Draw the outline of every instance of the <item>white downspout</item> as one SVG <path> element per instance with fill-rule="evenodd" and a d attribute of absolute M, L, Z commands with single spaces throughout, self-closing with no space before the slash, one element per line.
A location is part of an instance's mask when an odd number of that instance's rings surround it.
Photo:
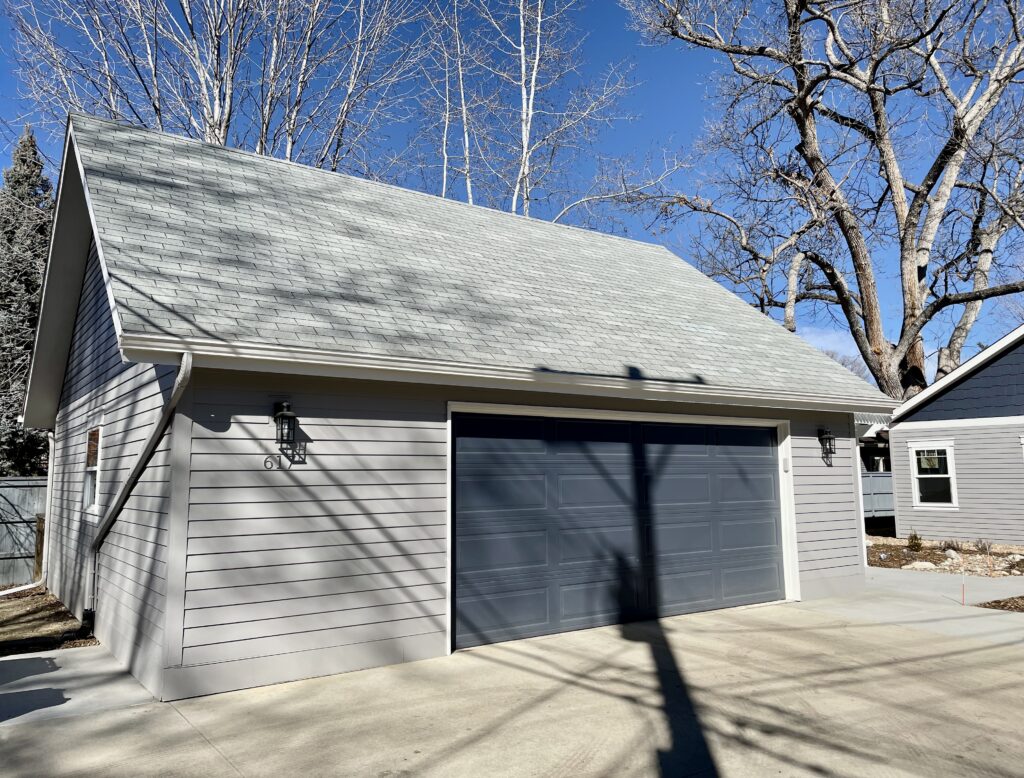
<path fill-rule="evenodd" d="M 183 352 L 170 396 L 162 410 L 160 417 L 148 436 L 140 453 L 126 479 L 121 486 L 99 525 L 91 545 L 91 559 L 90 576 L 86 612 L 95 612 L 97 584 L 97 572 L 99 553 L 103 543 L 128 500 L 134 487 L 143 473 L 173 417 L 176 408 L 191 378 L 192 366 L 192 356 L 190 352 Z"/>

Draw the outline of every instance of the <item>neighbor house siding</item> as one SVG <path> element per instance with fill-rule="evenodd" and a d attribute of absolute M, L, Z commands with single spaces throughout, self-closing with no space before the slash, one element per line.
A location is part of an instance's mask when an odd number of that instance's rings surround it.
<path fill-rule="evenodd" d="M 1011 422 L 1004 425 L 964 426 L 953 425 L 921 429 L 901 424 L 895 425 L 890 432 L 892 467 L 896 507 L 896 527 L 898 536 L 905 537 L 913 530 L 926 539 L 981 539 L 1010 544 L 1024 544 L 1024 424 Z M 915 507 L 913 503 L 913 480 L 908 443 L 917 441 L 953 441 L 958 505 L 956 509 Z"/>
<path fill-rule="evenodd" d="M 488 402 L 673 413 L 751 416 L 749 409 L 638 402 L 465 389 L 199 370 L 194 375 L 190 399 L 191 439 L 186 558 L 181 574 L 183 619 L 179 635 L 169 635 L 170 666 L 164 683 L 168 699 L 440 655 L 447 651 L 446 618 L 447 401 Z M 861 538 L 852 453 L 852 416 L 802 413 L 792 416 L 792 449 L 800 570 L 804 596 L 813 596 L 863 581 Z M 299 417 L 300 439 L 306 442 L 306 458 L 285 469 L 265 469 L 265 458 L 278 455 L 271 415 L 274 401 L 288 398 Z M 840 440 L 831 466 L 823 461 L 816 430 L 829 426 Z M 780 412 L 761 411 L 766 420 L 787 415 Z"/>
<path fill-rule="evenodd" d="M 100 517 L 124 481 L 158 417 L 173 376 L 172 369 L 124 363 L 117 348 L 116 334 L 95 245 L 90 248 L 55 428 L 53 495 L 47 529 L 50 546 L 49 586 L 79 618 L 90 603 L 92 553 L 90 549 Z M 163 624 L 166 558 L 167 440 L 159 447 L 103 545 L 96 566 L 96 636 L 153 691 L 158 686 Z M 90 516 L 81 508 L 87 431 L 96 425 L 101 428 L 99 510 Z"/>
<path fill-rule="evenodd" d="M 902 422 L 917 421 L 951 421 L 974 418 L 989 418 L 1024 415 L 1024 344 L 1020 344 L 1005 352 L 903 418 Z"/>

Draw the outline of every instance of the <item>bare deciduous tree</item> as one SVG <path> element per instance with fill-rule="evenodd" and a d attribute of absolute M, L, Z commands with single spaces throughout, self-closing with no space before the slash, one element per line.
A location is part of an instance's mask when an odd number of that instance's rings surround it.
<path fill-rule="evenodd" d="M 564 197 L 565 188 L 559 179 L 569 157 L 591 146 L 596 131 L 628 116 L 619 112 L 618 103 L 631 87 L 627 68 L 613 64 L 597 82 L 583 80 L 580 71 L 580 50 L 586 36 L 581 34 L 574 16 L 583 9 L 581 0 L 474 0 L 474 9 L 483 22 L 478 31 L 480 65 L 495 77 L 499 95 L 496 104 L 501 114 L 492 118 L 499 130 L 488 135 L 487 159 L 491 173 L 505 184 L 508 210 L 529 216 L 533 202 L 542 197 Z"/>
<path fill-rule="evenodd" d="M 873 378 L 860 356 L 845 354 L 832 350 L 824 349 L 824 353 L 828 356 L 859 377 L 869 382 L 873 380 Z"/>
<path fill-rule="evenodd" d="M 475 18 L 471 7 L 467 10 L 467 0 L 440 1 L 429 6 L 426 12 L 428 49 L 429 53 L 422 61 L 425 87 L 421 101 L 424 111 L 420 131 L 431 138 L 435 138 L 440 157 L 440 197 L 449 197 L 452 180 L 460 177 L 464 185 L 464 199 L 470 204 L 474 203 L 473 181 L 480 134 L 487 131 L 489 117 L 494 114 L 495 106 L 488 103 L 494 92 L 490 76 L 479 64 L 481 56 L 475 52 L 476 41 L 472 31 Z M 422 168 L 432 170 L 435 165 L 423 161 Z M 435 117 L 434 123 L 427 117 Z"/>
<path fill-rule="evenodd" d="M 141 125 L 325 167 L 372 173 L 374 155 L 367 150 L 389 125 L 408 118 L 409 79 L 415 70 L 419 48 L 414 26 L 419 14 L 416 0 L 13 0 L 7 6 L 15 27 L 17 57 L 23 89 L 45 119 L 59 125 L 70 110 L 127 120 Z"/>
<path fill-rule="evenodd" d="M 896 398 L 916 394 L 926 383 L 923 329 L 939 338 L 939 375 L 956 367 L 984 300 L 1024 290 L 1024 281 L 1011 265 L 1024 229 L 1022 102 L 1021 76 L 1024 72 L 1024 10 L 1018 0 L 868 0 L 853 3 L 835 0 L 624 0 L 639 27 L 656 39 L 673 40 L 720 55 L 729 67 L 718 83 L 721 114 L 706 136 L 702 153 L 713 169 L 701 191 L 678 198 L 664 213 L 670 218 L 697 212 L 705 218 L 696 243 L 707 269 L 749 294 L 764 311 L 781 310 L 787 326 L 795 330 L 798 306 L 838 312 L 880 388 Z M 880 285 L 897 283 L 902 305 L 898 337 L 887 338 Z"/>
<path fill-rule="evenodd" d="M 459 197 L 529 216 L 589 223 L 607 230 L 623 227 L 619 218 L 624 212 L 649 210 L 669 193 L 667 183 L 683 165 L 675 154 L 661 153 L 644 160 L 604 158 L 595 151 L 600 132 L 614 123 L 632 119 L 619 109 L 619 101 L 633 89 L 629 68 L 614 63 L 599 78 L 585 77 L 581 65 L 586 36 L 581 30 L 587 6 L 583 0 L 436 0 L 427 12 L 431 55 L 424 60 L 423 114 L 434 119 L 421 126 L 420 168 L 427 187 L 447 197 Z M 439 184 L 429 180 L 440 169 Z"/>

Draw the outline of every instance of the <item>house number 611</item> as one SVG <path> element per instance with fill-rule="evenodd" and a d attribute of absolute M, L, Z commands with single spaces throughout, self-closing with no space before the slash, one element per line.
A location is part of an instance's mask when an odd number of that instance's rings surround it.
<path fill-rule="evenodd" d="M 286 469 L 283 463 L 283 457 L 279 455 L 268 455 L 264 461 L 264 468 L 268 470 L 277 469 Z"/>

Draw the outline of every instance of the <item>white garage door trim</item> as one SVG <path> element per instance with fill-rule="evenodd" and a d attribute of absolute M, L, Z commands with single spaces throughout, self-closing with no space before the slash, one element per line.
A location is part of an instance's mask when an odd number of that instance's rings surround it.
<path fill-rule="evenodd" d="M 446 645 L 448 654 L 452 652 L 453 641 L 452 637 L 453 623 L 452 599 L 454 583 L 451 547 L 453 536 L 453 490 L 454 442 L 452 416 L 456 413 L 498 414 L 517 416 L 537 416 L 562 418 L 691 424 L 714 424 L 730 426 L 776 427 L 779 452 L 778 460 L 780 491 L 784 582 L 786 602 L 800 600 L 794 484 L 793 480 L 790 424 L 788 420 L 767 418 L 729 417 L 601 410 L 597 409 L 572 408 L 449 401 L 447 405 L 446 485 Z"/>

